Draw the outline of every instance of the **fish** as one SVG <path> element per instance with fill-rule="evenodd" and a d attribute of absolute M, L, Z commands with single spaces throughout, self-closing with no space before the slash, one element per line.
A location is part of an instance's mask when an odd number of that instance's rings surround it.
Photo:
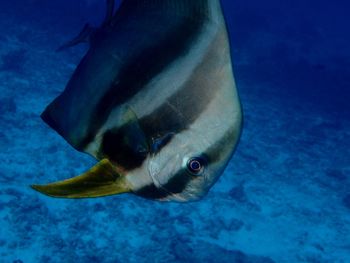
<path fill-rule="evenodd" d="M 152 200 L 186 202 L 199 200 L 205 196 L 224 171 L 238 144 L 242 129 L 242 109 L 234 78 L 228 31 L 220 0 L 124 0 L 115 12 L 114 0 L 107 0 L 107 9 L 105 19 L 99 27 L 95 28 L 87 24 L 79 35 L 58 49 L 61 51 L 86 41 L 90 47 L 78 65 L 63 92 L 47 106 L 41 116 L 43 120 L 77 150 L 89 154 L 98 161 L 96 165 L 77 177 L 43 185 L 32 185 L 33 189 L 49 196 L 63 198 L 87 198 L 129 193 Z"/>

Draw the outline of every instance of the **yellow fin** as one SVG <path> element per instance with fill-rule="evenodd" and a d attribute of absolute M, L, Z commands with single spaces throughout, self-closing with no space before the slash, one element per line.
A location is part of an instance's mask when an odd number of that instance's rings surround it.
<path fill-rule="evenodd" d="M 125 176 L 118 174 L 115 168 L 108 159 L 103 159 L 97 164 L 85 173 L 76 177 L 61 181 L 45 185 L 31 185 L 32 188 L 42 193 L 52 197 L 73 198 L 83 198 L 98 197 L 123 193 L 130 192 L 131 189 L 125 178 Z"/>

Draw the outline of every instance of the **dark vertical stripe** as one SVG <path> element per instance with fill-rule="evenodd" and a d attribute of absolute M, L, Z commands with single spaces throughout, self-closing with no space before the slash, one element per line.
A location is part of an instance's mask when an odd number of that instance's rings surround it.
<path fill-rule="evenodd" d="M 182 169 L 171 178 L 169 180 L 165 185 L 159 188 L 153 184 L 143 187 L 134 193 L 138 195 L 146 198 L 157 199 L 161 199 L 173 194 L 178 194 L 182 192 L 193 178 L 194 176 L 190 175 L 186 170 L 186 168 Z"/>
<path fill-rule="evenodd" d="M 222 68 L 221 66 L 222 60 L 218 51 L 218 44 L 222 40 L 222 36 L 220 32 L 209 46 L 208 52 L 204 56 L 200 64 L 199 63 L 186 83 L 153 112 L 149 115 L 142 117 L 139 121 L 139 125 L 149 144 L 151 150 L 155 148 L 157 153 L 170 142 L 176 134 L 188 128 L 203 112 L 220 89 L 220 87 L 215 86 L 218 75 Z M 104 136 L 100 150 L 102 155 L 108 158 L 112 158 L 116 162 L 120 164 L 125 168 L 134 169 L 142 165 L 142 161 L 145 161 L 145 156 L 134 152 L 125 159 L 123 155 L 123 149 L 126 154 L 130 152 L 122 143 L 119 132 L 114 131 L 115 136 L 111 136 L 109 131 Z M 128 135 L 124 133 L 124 140 L 127 137 Z M 153 148 L 153 143 L 158 144 Z M 118 128 L 123 130 L 123 127 Z"/>
<path fill-rule="evenodd" d="M 140 141 L 137 141 L 138 138 L 134 138 L 129 134 L 131 130 L 124 126 L 122 128 L 114 130 L 110 130 L 105 133 L 101 145 L 101 151 L 99 159 L 107 158 L 117 165 L 125 170 L 131 170 L 141 166 L 143 162 L 146 158 L 148 153 L 146 148 L 142 145 Z"/>
<path fill-rule="evenodd" d="M 78 147 L 82 149 L 86 147 L 94 138 L 99 129 L 103 126 L 112 110 L 119 105 L 123 104 L 141 90 L 152 78 L 163 70 L 177 58 L 186 54 L 192 44 L 198 35 L 204 22 L 199 20 L 194 21 L 189 18 L 183 18 L 178 22 L 174 28 L 167 28 L 160 39 L 147 40 L 153 42 L 150 47 L 144 50 L 137 50 L 137 54 L 133 54 L 118 73 L 114 84 L 110 87 L 99 101 L 91 116 L 88 131 Z M 159 33 L 154 35 L 159 37 Z"/>
<path fill-rule="evenodd" d="M 161 188 L 157 188 L 154 184 L 150 184 L 134 192 L 134 194 L 135 194 L 142 197 L 150 199 L 162 199 L 170 195 L 172 193 L 170 193 L 165 190 Z"/>
<path fill-rule="evenodd" d="M 167 134 L 178 133 L 188 128 L 205 110 L 220 89 L 217 79 L 222 68 L 221 64 L 223 60 L 222 51 L 220 51 L 223 35 L 221 31 L 213 40 L 209 47 L 208 51 L 204 56 L 200 64 L 197 65 L 191 76 L 183 86 L 172 95 L 161 105 L 150 114 L 141 118 L 140 125 L 148 138 L 152 138 L 165 135 Z M 171 137 L 162 147 L 171 141 Z M 204 33 L 202 37 L 207 37 Z"/>
<path fill-rule="evenodd" d="M 199 174 L 199 176 L 191 175 L 187 170 L 187 168 L 182 168 L 165 184 L 159 188 L 152 184 L 145 186 L 134 193 L 146 198 L 157 199 L 162 199 L 167 197 L 173 194 L 181 194 L 187 187 L 192 180 L 203 180 Z M 234 137 L 234 133 L 235 127 L 230 127 L 221 138 L 219 138 L 217 142 L 206 149 L 200 156 L 204 157 L 206 161 L 206 168 L 212 164 L 218 162 L 222 161 L 222 169 L 217 173 L 221 173 L 226 166 L 228 161 L 234 150 L 234 142 L 240 139 Z M 208 175 L 218 177 L 219 174 L 215 175 Z M 215 180 L 211 181 L 215 183 Z"/>

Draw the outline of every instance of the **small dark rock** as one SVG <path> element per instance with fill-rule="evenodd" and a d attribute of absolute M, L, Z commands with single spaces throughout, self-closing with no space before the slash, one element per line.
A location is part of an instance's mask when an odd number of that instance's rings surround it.
<path fill-rule="evenodd" d="M 100 212 L 105 210 L 105 208 L 102 204 L 98 203 L 96 204 L 95 204 L 93 208 L 94 210 L 94 212 Z"/>
<path fill-rule="evenodd" d="M 326 172 L 326 176 L 330 177 L 331 178 L 335 179 L 339 181 L 344 181 L 346 180 L 346 176 L 342 171 L 335 169 L 331 170 L 327 170 Z"/>
<path fill-rule="evenodd" d="M 319 244 L 313 244 L 314 247 L 320 251 L 324 252 L 325 251 L 324 247 Z"/>
<path fill-rule="evenodd" d="M 244 182 L 242 182 L 237 186 L 232 188 L 229 192 L 229 197 L 230 197 L 235 200 L 241 203 L 243 203 L 247 201 L 247 198 L 244 187 Z"/>

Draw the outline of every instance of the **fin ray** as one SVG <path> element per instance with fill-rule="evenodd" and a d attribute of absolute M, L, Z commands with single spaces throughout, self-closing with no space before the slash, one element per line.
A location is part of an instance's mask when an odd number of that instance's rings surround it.
<path fill-rule="evenodd" d="M 87 23 L 83 28 L 80 33 L 76 37 L 59 47 L 56 51 L 59 52 L 71 47 L 72 47 L 81 43 L 87 43 L 90 41 L 91 37 L 95 31 L 95 28 L 91 26 L 91 25 Z"/>

